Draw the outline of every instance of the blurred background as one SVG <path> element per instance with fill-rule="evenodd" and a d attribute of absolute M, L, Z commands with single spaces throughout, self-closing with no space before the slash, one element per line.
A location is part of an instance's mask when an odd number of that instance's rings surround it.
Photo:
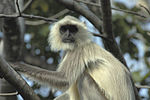
<path fill-rule="evenodd" d="M 117 42 L 120 47 L 127 64 L 129 68 L 132 73 L 133 80 L 134 80 L 136 84 L 146 85 L 150 85 L 150 14 L 146 11 L 139 5 L 142 5 L 149 9 L 150 9 L 150 0 L 111 0 L 112 4 L 112 7 L 119 8 L 126 10 L 133 11 L 137 12 L 145 16 L 147 16 L 147 18 L 142 18 L 138 16 L 114 10 L 112 10 L 112 15 L 113 31 Z M 40 20 L 26 19 L 25 22 L 24 46 L 23 47 L 23 60 L 28 63 L 31 64 L 40 66 L 44 68 L 52 70 L 56 70 L 58 68 L 55 65 L 59 65 L 58 64 L 61 58 L 61 52 L 51 52 L 50 47 L 48 44 L 47 39 L 49 33 L 52 25 L 52 23 L 48 23 Z M 48 17 L 52 16 L 61 11 L 65 8 L 52 0 L 34 0 L 30 6 L 25 10 L 25 13 L 36 15 L 38 15 Z M 37 94 L 44 100 L 51 100 L 55 97 L 61 94 L 61 91 L 57 91 L 50 88 L 52 87 L 47 88 L 46 86 L 42 86 L 30 80 L 26 79 L 27 81 Z M 85 22 L 87 26 L 89 31 L 96 33 L 98 33 L 98 32 L 90 22 L 84 17 L 72 11 L 66 10 L 64 10 L 65 13 L 61 16 L 58 18 L 60 19 L 69 14 L 70 15 L 74 16 Z M 143 88 L 139 89 L 140 96 L 142 97 L 142 100 L 150 100 L 150 90 L 146 88 Z M 94 41 L 102 47 L 104 47 L 102 41 L 100 37 L 94 37 Z M 2 32 L 0 32 L 0 37 L 2 38 L 3 37 Z M 21 96 L 18 96 L 18 100 L 22 100 Z M 55 67 L 49 67 L 50 65 L 54 65 L 54 66 Z M 27 1 L 29 0 L 25 0 L 25 4 Z"/>

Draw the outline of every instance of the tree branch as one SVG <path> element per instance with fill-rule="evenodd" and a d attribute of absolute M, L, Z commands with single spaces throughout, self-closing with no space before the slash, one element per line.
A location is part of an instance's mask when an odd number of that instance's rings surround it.
<path fill-rule="evenodd" d="M 42 20 L 38 20 L 40 21 L 25 21 L 25 24 L 28 25 L 33 25 L 34 26 L 44 24 L 49 22 Z M 59 17 L 64 15 L 65 14 L 69 13 L 70 10 L 66 9 L 63 10 L 54 15 L 48 18 L 55 19 L 59 18 Z"/>
<path fill-rule="evenodd" d="M 150 10 L 144 6 L 140 4 L 140 7 L 144 8 L 149 15 L 150 15 Z"/>
<path fill-rule="evenodd" d="M 64 13 L 68 13 L 68 10 L 66 9 L 64 10 L 61 12 L 60 12 L 57 14 L 49 18 L 44 17 L 40 16 L 31 15 L 23 14 L 20 15 L 16 14 L 10 15 L 0 14 L 0 18 L 16 18 L 20 17 L 32 19 L 38 19 L 43 21 L 26 21 L 26 24 L 31 25 L 38 25 L 43 24 L 47 22 L 47 24 L 50 20 L 50 22 L 54 22 L 58 20 L 56 18 L 63 15 Z M 100 37 L 104 39 L 109 40 L 106 36 L 99 34 L 95 34 L 93 33 L 94 36 Z M 102 30 L 100 30 L 101 32 L 102 34 Z"/>
<path fill-rule="evenodd" d="M 54 0 L 58 2 L 59 2 L 59 3 L 64 5 L 65 7 L 78 13 L 84 16 L 98 29 L 100 33 L 104 33 L 102 31 L 102 26 L 101 28 L 102 22 L 94 13 L 89 10 L 87 9 L 89 8 L 86 8 L 81 5 L 75 1 L 73 0 Z"/>
<path fill-rule="evenodd" d="M 53 22 L 57 21 L 57 19 L 47 18 L 42 16 L 38 16 L 25 14 L 22 13 L 21 15 L 17 14 L 8 15 L 4 14 L 0 14 L 0 18 L 16 18 L 20 17 L 32 19 L 44 20 L 45 21 Z"/>
<path fill-rule="evenodd" d="M 121 51 L 116 42 L 114 36 L 112 29 L 112 21 L 111 17 L 112 17 L 111 11 L 111 7 L 110 0 L 101 0 L 102 11 L 103 25 L 103 29 L 105 34 L 107 34 L 108 38 L 112 39 L 112 41 L 104 41 L 104 45 L 107 50 L 108 50 L 117 58 L 127 67 L 126 63 L 121 52 Z M 131 79 L 135 95 L 136 100 L 140 100 L 140 98 L 139 98 L 137 90 L 132 79 L 131 77 Z"/>
<path fill-rule="evenodd" d="M 19 6 L 18 0 L 16 0 L 16 4 L 19 15 L 20 16 L 21 16 L 21 12 Z"/>
<path fill-rule="evenodd" d="M 18 75 L 13 69 L 14 68 L 11 68 L 9 64 L 0 56 L 0 73 L 3 73 L 4 74 L 4 78 L 16 88 L 21 95 L 25 100 L 40 100 L 39 98 L 30 87 L 31 86 L 27 86 L 29 85 L 21 78 L 22 77 Z"/>
<path fill-rule="evenodd" d="M 108 37 L 103 34 L 92 33 L 94 36 L 99 37 L 100 37 L 105 40 L 111 41 L 111 39 L 107 38 Z"/>
<path fill-rule="evenodd" d="M 21 12 L 23 12 L 30 6 L 33 1 L 34 0 L 29 0 L 24 6 Z"/>
<path fill-rule="evenodd" d="M 14 96 L 18 95 L 18 92 L 14 92 L 10 93 L 0 93 L 0 96 L 11 96 L 16 95 Z"/>
<path fill-rule="evenodd" d="M 147 17 L 136 12 L 122 9 L 116 8 L 111 7 L 113 8 L 110 9 L 114 10 L 119 11 L 130 14 L 142 17 L 142 18 L 146 18 Z M 76 0 L 76 1 L 89 5 L 97 7 L 101 7 L 101 5 L 91 2 L 80 0 Z"/>
<path fill-rule="evenodd" d="M 136 84 L 134 85 L 138 88 L 145 88 L 150 89 L 150 86 L 146 85 L 142 85 Z"/>
<path fill-rule="evenodd" d="M 102 12 L 103 26 L 104 34 L 106 34 L 107 38 L 111 39 L 113 41 L 104 41 L 105 48 L 109 51 L 117 58 L 126 66 L 126 63 L 121 52 L 121 51 L 116 42 L 115 39 L 112 29 L 112 17 L 111 19 L 112 15 L 111 12 L 110 1 L 108 0 L 101 0 Z"/>

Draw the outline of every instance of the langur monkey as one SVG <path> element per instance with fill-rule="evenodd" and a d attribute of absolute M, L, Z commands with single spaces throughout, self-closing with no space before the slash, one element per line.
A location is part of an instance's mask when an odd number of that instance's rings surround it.
<path fill-rule="evenodd" d="M 60 96 L 54 99 L 57 100 L 135 100 L 135 94 L 133 89 L 133 85 L 132 85 L 130 73 L 122 63 L 118 60 L 110 53 L 97 45 L 97 44 L 92 41 L 92 35 L 91 33 L 87 31 L 87 28 L 85 24 L 74 17 L 70 16 L 66 16 L 61 20 L 55 23 L 52 28 L 50 33 L 49 36 L 48 40 L 53 51 L 59 51 L 64 49 L 65 53 L 64 57 L 60 63 L 58 68 L 57 71 L 50 71 L 39 68 L 32 66 L 26 66 L 26 64 L 22 64 L 21 67 L 18 65 L 13 64 L 14 69 L 21 72 L 31 78 L 38 81 L 60 90 L 64 91 L 64 93 Z"/>

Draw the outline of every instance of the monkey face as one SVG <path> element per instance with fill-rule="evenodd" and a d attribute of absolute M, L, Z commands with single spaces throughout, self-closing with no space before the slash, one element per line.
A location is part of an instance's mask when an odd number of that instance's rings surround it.
<path fill-rule="evenodd" d="M 67 43 L 74 43 L 75 41 L 75 35 L 77 34 L 78 30 L 77 26 L 75 25 L 68 24 L 66 25 L 62 25 L 59 30 L 62 37 L 62 42 Z"/>
<path fill-rule="evenodd" d="M 75 48 L 90 42 L 92 41 L 92 34 L 89 34 L 91 33 L 87 31 L 87 28 L 85 24 L 76 18 L 71 16 L 67 16 L 65 17 L 59 21 L 55 23 L 54 24 L 49 35 L 49 36 L 48 40 L 51 47 L 51 50 L 55 51 L 64 50 L 73 50 Z"/>

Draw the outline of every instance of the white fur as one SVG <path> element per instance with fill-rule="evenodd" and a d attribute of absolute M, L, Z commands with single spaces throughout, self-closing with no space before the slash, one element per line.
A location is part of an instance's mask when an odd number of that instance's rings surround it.
<path fill-rule="evenodd" d="M 135 95 L 133 89 L 132 83 L 130 78 L 130 74 L 129 72 L 121 62 L 116 59 L 113 55 L 97 45 L 97 44 L 96 44 L 92 42 L 80 47 L 79 47 L 73 50 L 72 53 L 77 51 L 79 52 L 83 52 L 79 55 L 76 53 L 77 54 L 76 56 L 80 56 L 79 58 L 83 60 L 87 66 L 87 69 L 86 69 L 92 77 L 96 82 L 101 90 L 105 95 L 108 100 L 135 100 Z M 74 96 L 78 97 L 78 91 L 76 91 L 77 86 L 73 84 L 69 89 L 67 92 L 70 94 L 71 100 L 81 100 L 79 99 L 75 99 Z M 92 64 L 88 64 L 89 62 L 93 62 Z M 68 55 L 68 54 L 69 53 L 65 54 Z M 98 61 L 100 62 L 95 62 Z M 91 92 L 93 91 L 88 91 Z M 92 67 L 92 71 L 91 69 Z"/>
<path fill-rule="evenodd" d="M 89 33 L 90 34 L 84 34 L 89 32 L 87 32 L 87 28 L 84 23 L 81 22 L 77 19 L 71 16 L 67 16 L 65 17 L 61 20 L 55 23 L 52 28 L 51 32 L 50 32 L 48 40 L 51 45 L 51 49 L 54 51 L 65 50 L 72 50 L 78 46 L 84 45 L 84 43 L 90 42 L 92 38 L 92 34 Z M 72 24 L 77 26 L 79 31 L 76 35 L 75 37 L 76 39 L 76 43 L 72 44 L 74 43 L 63 43 L 60 35 L 59 29 L 62 25 L 66 25 L 67 24 Z M 79 37 L 81 38 L 78 38 Z"/>
<path fill-rule="evenodd" d="M 101 48 L 97 45 L 96 44 L 92 44 L 91 49 L 93 46 L 93 51 L 90 51 L 86 53 L 87 56 L 89 52 L 95 52 L 91 57 L 90 55 L 90 59 L 94 61 L 94 58 L 96 61 L 97 57 L 99 59 L 101 59 L 102 63 L 96 64 L 94 64 L 88 67 L 91 67 L 96 68 L 91 71 L 92 70 L 88 70 L 90 74 L 102 90 L 104 90 L 104 92 L 106 96 L 109 100 L 135 100 L 135 95 L 133 90 L 132 83 L 130 78 L 130 74 L 129 72 L 121 62 L 117 60 L 114 56 L 102 48 Z M 87 61 L 88 63 L 88 58 Z"/>
<path fill-rule="evenodd" d="M 87 31 L 87 27 L 81 22 L 77 19 L 73 17 L 69 16 L 66 16 L 66 17 L 59 21 L 60 22 L 55 23 L 50 33 L 49 40 L 50 45 L 51 43 L 51 49 L 55 51 L 62 50 L 67 50 L 66 55 L 60 64 L 60 68 L 58 69 L 62 70 L 65 68 L 67 69 L 66 76 L 72 76 L 73 79 L 77 79 L 77 75 L 84 72 L 82 71 L 85 70 L 88 72 L 98 85 L 101 90 L 105 95 L 108 100 L 135 100 L 135 95 L 133 89 L 132 83 L 130 78 L 130 74 L 123 64 L 118 60 L 110 53 L 91 41 L 92 39 L 92 35 L 88 32 Z M 74 43 L 63 43 L 61 40 L 59 29 L 61 25 L 65 25 L 68 24 L 72 24 L 77 25 L 79 31 L 76 36 L 75 38 L 76 42 Z M 79 97 L 78 89 L 76 84 L 77 80 L 76 82 L 72 84 L 68 90 L 65 92 L 70 95 L 70 100 L 81 100 L 77 97 Z M 73 72 L 71 68 L 71 67 L 75 67 L 74 68 L 77 72 L 71 73 Z M 87 66 L 85 69 L 80 67 Z M 101 98 L 98 98 L 98 100 L 101 100 Z M 87 92 L 87 91 L 83 91 L 83 92 Z M 89 91 L 89 92 L 93 92 L 91 91 Z"/>

